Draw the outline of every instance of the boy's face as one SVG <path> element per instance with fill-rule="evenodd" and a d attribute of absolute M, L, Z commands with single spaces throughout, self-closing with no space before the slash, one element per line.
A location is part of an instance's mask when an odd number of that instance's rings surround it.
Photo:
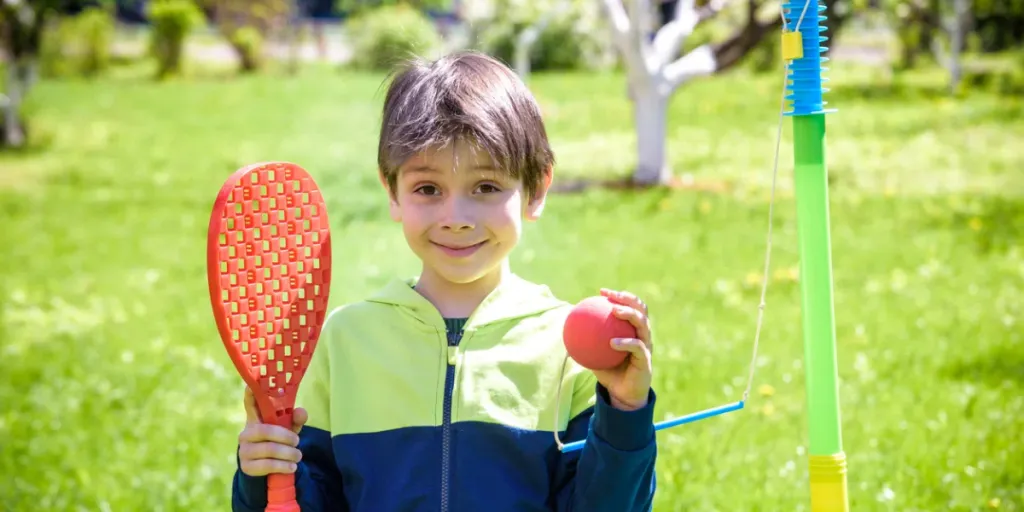
<path fill-rule="evenodd" d="M 527 197 L 521 180 L 514 179 L 495 169 L 489 154 L 466 142 L 459 141 L 441 148 L 429 150 L 413 156 L 401 166 L 391 200 L 390 210 L 393 219 L 402 223 L 405 236 L 412 250 L 424 262 L 424 269 L 453 284 L 464 284 L 476 281 L 498 270 L 520 239 L 523 218 L 533 220 L 539 217 L 551 176 L 549 172 L 533 197 Z"/>

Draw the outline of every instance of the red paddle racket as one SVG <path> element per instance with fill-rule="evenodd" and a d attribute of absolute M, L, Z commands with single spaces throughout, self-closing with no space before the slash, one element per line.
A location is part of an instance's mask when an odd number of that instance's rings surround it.
<path fill-rule="evenodd" d="M 253 392 L 263 421 L 291 429 L 296 392 L 313 353 L 326 315 L 331 274 L 331 249 L 326 207 L 316 183 L 304 169 L 292 163 L 272 162 L 249 166 L 238 170 L 224 183 L 216 199 L 209 224 L 207 254 L 209 287 L 215 320 L 224 345 L 239 374 Z M 293 474 L 269 474 L 267 512 L 298 512 Z"/>

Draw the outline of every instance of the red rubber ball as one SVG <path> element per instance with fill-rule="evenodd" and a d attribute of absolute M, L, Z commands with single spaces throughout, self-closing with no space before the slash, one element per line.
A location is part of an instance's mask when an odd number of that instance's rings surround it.
<path fill-rule="evenodd" d="M 611 347 L 612 338 L 637 338 L 636 329 L 627 321 L 613 315 L 613 309 L 617 306 L 604 296 L 593 296 L 580 301 L 570 312 L 566 319 L 563 329 L 563 340 L 569 356 L 582 366 L 591 370 L 602 370 L 616 367 L 626 359 L 628 352 L 620 351 Z"/>

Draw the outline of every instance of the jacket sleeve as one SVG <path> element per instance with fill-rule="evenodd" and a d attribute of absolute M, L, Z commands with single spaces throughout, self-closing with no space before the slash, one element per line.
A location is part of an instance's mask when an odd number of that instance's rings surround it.
<path fill-rule="evenodd" d="M 308 420 L 299 433 L 299 450 L 303 453 L 295 475 L 296 499 L 303 512 L 348 511 L 342 492 L 342 479 L 335 462 L 330 425 L 330 384 L 329 369 L 330 351 L 328 321 L 323 328 L 323 333 L 297 392 L 296 406 L 307 410 Z M 242 472 L 239 466 L 235 473 L 232 486 L 232 512 L 264 512 L 267 502 L 267 477 L 252 477 Z"/>
<path fill-rule="evenodd" d="M 556 511 L 561 512 L 647 512 L 652 510 L 656 486 L 655 467 L 657 450 L 653 419 L 656 396 L 653 390 L 649 391 L 648 403 L 644 408 L 634 411 L 620 411 L 611 405 L 608 391 L 595 380 L 590 372 L 585 372 L 576 377 L 588 384 L 579 392 L 585 397 L 589 397 L 592 405 L 573 416 L 568 425 L 564 440 L 568 442 L 586 439 L 583 449 L 559 455 L 559 465 L 555 473 Z M 573 398 L 574 405 L 584 398 Z"/>

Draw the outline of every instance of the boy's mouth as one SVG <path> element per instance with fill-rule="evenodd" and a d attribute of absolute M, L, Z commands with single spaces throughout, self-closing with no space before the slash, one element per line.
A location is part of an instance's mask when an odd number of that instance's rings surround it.
<path fill-rule="evenodd" d="M 430 242 L 451 257 L 465 257 L 474 253 L 487 242 L 483 241 L 476 244 L 470 245 L 443 244 L 435 242 Z"/>

